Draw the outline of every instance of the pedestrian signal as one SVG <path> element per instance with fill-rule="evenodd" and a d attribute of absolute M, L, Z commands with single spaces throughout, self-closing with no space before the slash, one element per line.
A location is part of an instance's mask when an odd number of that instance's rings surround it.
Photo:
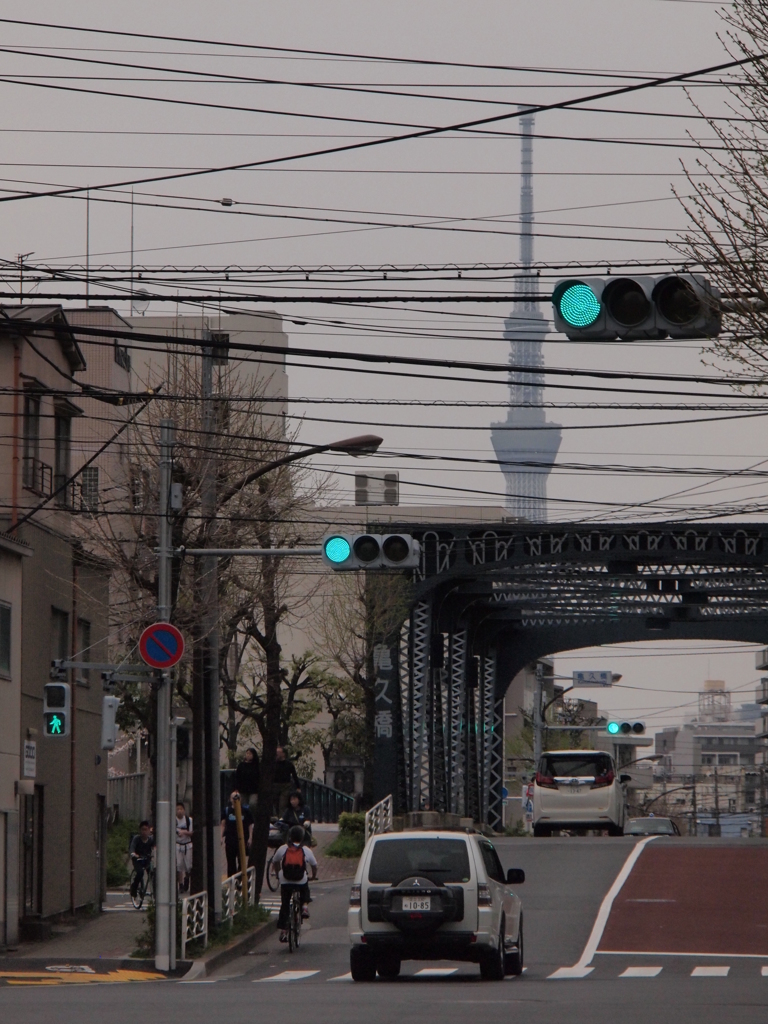
<path fill-rule="evenodd" d="M 69 735 L 70 729 L 71 699 L 71 689 L 69 684 L 56 682 L 44 685 L 44 705 L 43 709 L 44 723 L 44 736 L 62 737 Z"/>

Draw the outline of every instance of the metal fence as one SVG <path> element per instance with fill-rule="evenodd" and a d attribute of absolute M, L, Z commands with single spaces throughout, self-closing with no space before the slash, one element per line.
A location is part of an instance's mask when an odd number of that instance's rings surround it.
<path fill-rule="evenodd" d="M 365 815 L 365 837 L 366 843 L 371 836 L 391 831 L 393 824 L 393 801 L 391 794 L 373 806 Z"/>
<path fill-rule="evenodd" d="M 147 773 L 135 773 L 122 776 L 107 778 L 107 801 L 110 821 L 114 822 L 119 819 L 140 821 L 151 817 L 149 803 L 149 779 Z"/>
<path fill-rule="evenodd" d="M 235 915 L 242 909 L 243 902 L 242 883 L 242 872 L 238 872 L 222 881 L 222 921 L 228 921 L 232 926 Z M 249 905 L 254 905 L 256 901 L 256 878 L 255 867 L 251 866 L 247 870 Z"/>
<path fill-rule="evenodd" d="M 303 799 L 308 808 L 312 822 L 322 823 L 336 823 L 341 813 L 354 810 L 354 800 L 352 796 L 335 789 L 320 782 L 299 778 Z M 235 771 L 229 769 L 221 770 L 220 778 L 222 807 L 226 805 L 234 780 Z"/>
<path fill-rule="evenodd" d="M 207 892 L 201 892 L 183 898 L 181 902 L 181 960 L 186 959 L 186 947 L 188 943 L 198 938 L 203 938 L 203 947 L 207 948 L 208 932 L 208 919 Z"/>

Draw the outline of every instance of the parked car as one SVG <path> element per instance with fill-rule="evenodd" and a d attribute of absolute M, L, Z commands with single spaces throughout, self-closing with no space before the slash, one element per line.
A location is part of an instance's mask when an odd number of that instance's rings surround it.
<path fill-rule="evenodd" d="M 613 757 L 604 751 L 576 750 L 558 750 L 544 753 L 538 765 L 534 783 L 533 804 L 533 830 L 535 836 L 550 836 L 555 829 L 602 829 L 615 836 L 623 836 L 626 813 L 626 796 L 623 784 L 631 778 L 627 775 L 618 776 Z"/>
<path fill-rule="evenodd" d="M 371 837 L 363 852 L 350 896 L 348 922 L 350 941 L 350 970 L 354 981 L 372 981 L 377 976 L 390 979 L 398 976 L 403 960 L 435 961 L 444 959 L 478 963 L 483 980 L 502 980 L 505 975 L 521 975 L 523 968 L 523 918 L 521 901 L 512 888 L 524 882 L 524 871 L 514 868 L 505 873 L 493 844 L 481 835 L 467 832 L 434 830 L 387 834 Z"/>
<path fill-rule="evenodd" d="M 672 819 L 664 817 L 649 816 L 645 817 L 628 819 L 625 823 L 624 830 L 624 835 L 642 836 L 655 835 L 681 836 L 680 830 Z"/>

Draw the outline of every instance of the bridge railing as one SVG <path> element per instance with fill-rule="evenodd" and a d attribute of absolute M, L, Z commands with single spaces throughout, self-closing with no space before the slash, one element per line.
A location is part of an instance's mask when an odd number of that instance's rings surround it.
<path fill-rule="evenodd" d="M 366 842 L 374 835 L 391 831 L 393 824 L 393 801 L 391 794 L 373 806 L 365 815 L 365 838 Z"/>

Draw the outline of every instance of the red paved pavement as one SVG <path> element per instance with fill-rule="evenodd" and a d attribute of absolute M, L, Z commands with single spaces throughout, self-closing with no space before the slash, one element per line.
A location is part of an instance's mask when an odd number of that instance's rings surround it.
<path fill-rule="evenodd" d="M 643 852 L 616 899 L 600 943 L 599 951 L 614 951 L 768 955 L 768 847 L 762 845 L 751 847 L 693 847 L 651 843 Z"/>

